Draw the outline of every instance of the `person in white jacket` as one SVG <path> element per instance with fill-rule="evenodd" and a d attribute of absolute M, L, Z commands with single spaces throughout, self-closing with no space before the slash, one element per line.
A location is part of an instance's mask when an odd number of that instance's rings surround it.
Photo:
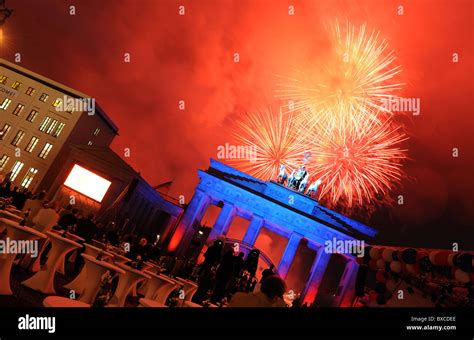
<path fill-rule="evenodd" d="M 42 209 L 40 209 L 36 215 L 32 220 L 35 228 L 36 229 L 44 233 L 50 231 L 57 223 L 59 219 L 59 215 L 56 211 L 56 206 L 54 202 L 49 203 L 45 203 Z"/>
<path fill-rule="evenodd" d="M 38 196 L 39 197 L 27 199 L 23 208 L 23 212 L 29 212 L 28 217 L 31 221 L 43 207 L 43 205 L 45 197 L 45 192 L 41 192 Z"/>

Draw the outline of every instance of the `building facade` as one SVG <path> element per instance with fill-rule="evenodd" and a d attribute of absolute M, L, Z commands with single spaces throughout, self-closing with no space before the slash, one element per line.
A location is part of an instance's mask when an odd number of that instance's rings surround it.
<path fill-rule="evenodd" d="M 169 244 L 169 249 L 177 251 L 178 255 L 186 257 L 192 240 L 201 224 L 201 220 L 209 207 L 213 205 L 222 208 L 209 234 L 209 240 L 215 239 L 222 235 L 226 236 L 236 216 L 249 221 L 248 227 L 241 241 L 247 245 L 254 245 L 264 228 L 287 240 L 283 254 L 276 261 L 278 274 L 288 281 L 298 249 L 303 246 L 314 252 L 313 261 L 307 273 L 297 273 L 304 302 L 313 303 L 317 296 L 320 301 L 331 297 L 333 305 L 342 306 L 349 305 L 353 297 L 358 267 L 354 254 L 342 253 L 328 253 L 325 242 L 335 240 L 346 242 L 371 240 L 378 233 L 374 229 L 337 213 L 322 206 L 314 199 L 274 182 L 265 182 L 212 159 L 208 170 L 199 170 L 200 181 L 190 202 Z M 292 282 L 298 283 L 292 277 Z"/>
<path fill-rule="evenodd" d="M 69 101 L 94 103 L 90 97 L 86 95 L 0 58 L 0 170 L 4 174 L 12 172 L 13 185 L 29 189 L 34 191 L 48 185 L 48 180 L 41 185 L 51 167 L 59 162 L 62 156 L 68 152 L 68 146 L 72 144 L 89 144 L 93 143 L 103 146 L 108 146 L 117 134 L 117 128 L 101 109 L 96 104 L 93 112 L 85 112 L 86 106 L 66 105 Z"/>
<path fill-rule="evenodd" d="M 4 175 L 10 174 L 13 186 L 30 190 L 34 192 L 45 191 L 48 199 L 53 200 L 61 205 L 74 204 L 85 213 L 93 212 L 99 217 L 112 219 L 126 231 L 152 236 L 158 233 L 167 233 L 176 224 L 183 210 L 179 204 L 165 199 L 130 166 L 109 148 L 119 129 L 94 99 L 87 95 L 0 58 L 0 172 Z M 102 199 L 98 201 L 83 194 L 86 184 L 79 181 L 79 187 L 73 188 L 66 187 L 65 183 L 75 164 L 111 183 Z"/>

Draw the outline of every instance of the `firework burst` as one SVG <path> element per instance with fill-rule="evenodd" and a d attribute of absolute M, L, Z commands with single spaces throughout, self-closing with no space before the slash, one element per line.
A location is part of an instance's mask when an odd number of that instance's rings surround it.
<path fill-rule="evenodd" d="M 257 162 L 237 162 L 237 167 L 263 180 L 276 179 L 281 165 L 285 165 L 288 173 L 304 164 L 310 176 L 309 182 L 321 180 L 317 193 L 318 199 L 327 206 L 347 211 L 361 209 L 370 213 L 377 204 L 387 204 L 391 200 L 388 194 L 399 184 L 404 176 L 402 165 L 407 153 L 400 145 L 407 139 L 401 125 L 395 122 L 393 113 L 385 105 L 403 85 L 395 79 L 402 67 L 395 65 L 394 52 L 389 50 L 385 40 L 381 40 L 378 31 L 368 33 L 364 24 L 357 28 L 348 23 L 342 29 L 337 22 L 330 29 L 332 48 L 327 59 L 319 69 L 299 72 L 278 85 L 277 96 L 284 104 L 281 109 L 285 115 L 275 115 L 270 111 L 261 111 L 247 117 L 240 124 L 235 136 L 242 143 L 253 146 L 257 149 Z"/>
<path fill-rule="evenodd" d="M 305 144 L 303 139 L 304 135 L 296 127 L 292 114 L 284 115 L 269 108 L 265 108 L 246 114 L 237 123 L 237 129 L 233 132 L 233 136 L 237 144 L 245 146 L 249 148 L 256 154 L 249 159 L 231 159 L 230 162 L 241 170 L 263 180 L 276 179 L 279 173 L 281 165 L 285 165 L 287 171 L 296 167 L 304 162 L 305 154 L 308 148 Z"/>
<path fill-rule="evenodd" d="M 280 77 L 285 81 L 277 84 L 277 97 L 288 102 L 284 110 L 298 113 L 295 117 L 300 124 L 307 126 L 324 125 L 328 128 L 333 128 L 335 123 L 344 125 L 345 129 L 359 130 L 361 122 L 373 119 L 373 111 L 382 112 L 390 117 L 391 113 L 384 104 L 393 97 L 403 84 L 396 81 L 396 77 L 401 71 L 401 66 L 395 65 L 394 51 L 389 49 L 386 41 L 380 39 L 378 31 L 367 32 L 365 23 L 358 28 L 348 23 L 342 28 L 337 22 L 329 28 L 332 48 L 324 67 L 309 72 L 297 72 L 292 78 Z"/>
<path fill-rule="evenodd" d="M 405 149 L 400 148 L 401 143 L 407 139 L 401 127 L 396 125 L 389 119 L 380 124 L 374 120 L 361 125 L 362 130 L 357 132 L 352 130 L 349 134 L 345 129 L 314 129 L 309 138 L 314 141 L 312 151 L 313 156 L 307 166 L 312 179 L 321 179 L 322 183 L 317 196 L 329 207 L 342 206 L 346 208 L 369 206 L 376 201 L 380 203 L 389 203 L 388 193 L 400 182 L 404 175 L 402 168 L 402 161 L 407 158 Z"/>

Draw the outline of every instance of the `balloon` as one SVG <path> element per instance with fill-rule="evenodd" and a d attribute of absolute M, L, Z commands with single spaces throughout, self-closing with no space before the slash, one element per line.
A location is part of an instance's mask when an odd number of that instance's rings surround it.
<path fill-rule="evenodd" d="M 417 252 L 415 249 L 411 248 L 406 248 L 408 249 L 404 249 L 401 254 L 401 260 L 406 263 L 408 264 L 412 264 L 416 263 Z"/>
<path fill-rule="evenodd" d="M 402 267 L 400 262 L 398 261 L 394 261 L 390 263 L 390 268 L 394 273 L 398 273 L 400 272 Z"/>
<path fill-rule="evenodd" d="M 378 259 L 376 263 L 377 268 L 382 269 L 386 268 L 385 267 L 386 262 L 382 259 Z"/>
<path fill-rule="evenodd" d="M 383 259 L 388 262 L 391 262 L 393 260 L 392 253 L 393 255 L 393 251 L 394 250 L 386 248 L 388 249 L 383 250 L 382 255 Z"/>
<path fill-rule="evenodd" d="M 369 268 L 373 271 L 377 270 L 377 262 L 374 260 L 370 260 L 369 263 Z"/>
<path fill-rule="evenodd" d="M 441 252 L 437 255 L 436 260 L 440 265 L 445 266 L 449 265 L 449 257 L 452 253 L 452 251 L 446 250 Z"/>
<path fill-rule="evenodd" d="M 375 248 L 375 247 L 371 249 L 370 250 L 369 254 L 371 258 L 371 259 L 375 259 L 376 260 L 380 258 L 381 254 L 381 249 L 379 248 Z"/>
<path fill-rule="evenodd" d="M 460 282 L 463 283 L 468 283 L 470 280 L 470 276 L 469 274 L 465 272 L 460 269 L 457 269 L 455 273 L 455 279 Z"/>
<path fill-rule="evenodd" d="M 454 258 L 456 255 L 456 253 L 452 252 L 448 255 L 448 265 L 452 265 L 450 266 L 454 265 Z"/>
<path fill-rule="evenodd" d="M 411 264 L 407 265 L 407 271 L 414 274 L 418 274 L 420 272 L 420 268 L 419 264 Z"/>
<path fill-rule="evenodd" d="M 438 265 L 448 265 L 448 256 L 453 252 L 446 250 L 437 250 L 430 253 L 429 258 L 432 263 Z"/>

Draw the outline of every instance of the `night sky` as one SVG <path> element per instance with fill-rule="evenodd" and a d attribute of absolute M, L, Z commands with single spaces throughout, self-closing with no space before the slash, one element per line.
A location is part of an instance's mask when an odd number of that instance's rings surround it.
<path fill-rule="evenodd" d="M 5 40 L 0 50 L 3 58 L 14 62 L 14 52 L 22 53 L 21 66 L 93 96 L 121 129 L 112 147 L 121 156 L 125 147 L 131 148 L 131 157 L 126 160 L 153 185 L 175 178 L 170 194 L 177 196 L 182 194 L 189 200 L 198 181 L 197 168 L 208 168 L 210 158 L 216 158 L 217 146 L 229 142 L 229 133 L 235 120 L 243 110 L 249 110 L 274 98 L 275 74 L 289 74 L 309 63 L 316 64 L 327 41 L 324 24 L 337 19 L 358 25 L 366 21 L 369 29 L 378 29 L 396 53 L 397 62 L 404 67 L 400 79 L 406 83 L 402 96 L 421 98 L 421 115 L 405 120 L 410 139 L 407 145 L 410 159 L 404 167 L 408 177 L 395 195 L 404 194 L 406 204 L 376 213 L 368 223 L 381 231 L 377 242 L 384 244 L 450 248 L 452 242 L 458 242 L 461 249 L 474 249 L 474 196 L 472 136 L 474 131 L 473 108 L 473 2 L 469 0 L 421 1 L 316 1 L 274 0 L 237 1 L 81 0 L 62 1 L 7 0 L 7 6 L 15 11 L 3 27 Z M 186 15 L 178 16 L 178 5 L 185 5 Z M 295 16 L 288 16 L 288 5 L 295 5 Z M 69 15 L 69 5 L 76 5 L 76 16 Z M 124 63 L 124 53 L 131 53 L 131 63 Z M 452 53 L 459 53 L 459 63 L 452 63 Z M 398 5 L 404 5 L 404 16 L 397 15 Z M 459 157 L 453 159 L 451 150 L 459 148 Z M 240 63 L 234 63 L 233 54 L 240 53 Z M 185 110 L 179 110 L 178 101 L 185 100 Z"/>

